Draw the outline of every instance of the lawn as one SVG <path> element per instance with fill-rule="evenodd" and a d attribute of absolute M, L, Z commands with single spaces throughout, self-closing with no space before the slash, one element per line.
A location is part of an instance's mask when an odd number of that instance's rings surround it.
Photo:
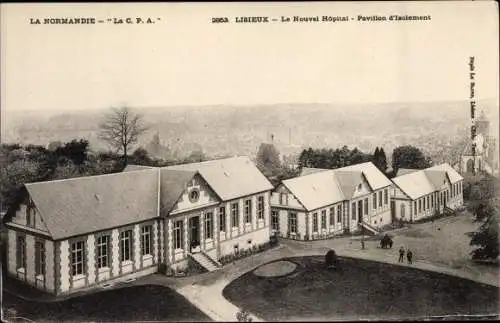
<path fill-rule="evenodd" d="M 340 258 L 340 266 L 338 270 L 324 269 L 324 257 L 314 256 L 287 258 L 298 265 L 296 272 L 288 276 L 270 278 L 257 276 L 252 272 L 247 273 L 230 283 L 223 291 L 224 297 L 236 305 L 268 321 L 289 320 L 343 320 L 420 318 L 430 316 L 472 314 L 498 314 L 499 294 L 498 288 L 455 277 L 408 267 L 350 258 Z"/>
<path fill-rule="evenodd" d="M 191 304 L 185 298 L 169 288 L 159 286 L 148 285 L 144 286 L 136 286 L 104 291 L 88 295 L 80 296 L 59 302 L 43 303 L 23 300 L 8 293 L 4 293 L 3 304 L 4 311 L 13 307 L 19 315 L 38 322 L 84 321 L 86 322 L 97 321 L 171 321 L 212 321 L 207 316 Z"/>

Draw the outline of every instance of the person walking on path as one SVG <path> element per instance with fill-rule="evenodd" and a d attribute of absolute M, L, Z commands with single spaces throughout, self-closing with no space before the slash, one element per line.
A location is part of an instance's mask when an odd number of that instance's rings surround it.
<path fill-rule="evenodd" d="M 399 257 L 398 262 L 400 262 L 400 263 L 404 262 L 404 257 L 405 251 L 402 245 L 399 250 Z"/>
<path fill-rule="evenodd" d="M 413 257 L 412 251 L 408 249 L 407 252 L 407 256 L 408 264 L 412 264 L 412 255 Z"/>

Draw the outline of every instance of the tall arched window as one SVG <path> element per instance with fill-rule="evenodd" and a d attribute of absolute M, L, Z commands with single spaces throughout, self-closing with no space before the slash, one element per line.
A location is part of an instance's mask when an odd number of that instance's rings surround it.
<path fill-rule="evenodd" d="M 400 210 L 401 215 L 401 219 L 405 219 L 405 205 L 403 204 L 401 204 L 401 212 Z"/>

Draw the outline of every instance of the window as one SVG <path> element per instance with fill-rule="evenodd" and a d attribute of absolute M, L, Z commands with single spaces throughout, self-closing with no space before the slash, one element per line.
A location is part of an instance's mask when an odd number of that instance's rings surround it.
<path fill-rule="evenodd" d="M 177 221 L 175 221 L 174 226 L 173 236 L 174 238 L 174 245 L 175 249 L 182 249 L 183 247 L 183 221 L 181 220 Z"/>
<path fill-rule="evenodd" d="M 272 211 L 271 216 L 271 222 L 272 230 L 279 231 L 279 215 L 278 211 Z"/>
<path fill-rule="evenodd" d="M 220 207 L 219 210 L 219 229 L 221 232 L 225 232 L 226 224 L 226 220 L 225 207 Z"/>
<path fill-rule="evenodd" d="M 385 189 L 384 192 L 384 205 L 388 205 L 388 189 Z"/>
<path fill-rule="evenodd" d="M 405 205 L 403 204 L 401 204 L 400 211 L 402 220 L 403 218 L 404 220 L 406 216 L 405 213 Z"/>
<path fill-rule="evenodd" d="M 337 223 L 341 223 L 342 219 L 342 209 L 341 205 L 338 205 L 337 208 Z"/>
<path fill-rule="evenodd" d="M 264 219 L 264 198 L 263 196 L 259 196 L 257 202 L 257 213 L 258 219 Z"/>
<path fill-rule="evenodd" d="M 192 189 L 190 193 L 189 194 L 189 200 L 193 203 L 197 202 L 199 198 L 199 196 L 200 194 L 198 189 Z"/>
<path fill-rule="evenodd" d="M 143 226 L 141 229 L 141 254 L 144 255 L 149 255 L 151 254 L 152 234 L 152 226 L 148 225 L 149 226 Z"/>
<path fill-rule="evenodd" d="M 430 207 L 430 196 L 427 196 L 427 209 L 431 208 Z"/>
<path fill-rule="evenodd" d="M 426 199 L 424 196 L 423 201 L 423 209 L 425 212 L 426 208 Z"/>
<path fill-rule="evenodd" d="M 252 206 L 251 201 L 250 199 L 246 199 L 244 203 L 244 217 L 245 223 L 251 223 L 251 218 Z"/>
<path fill-rule="evenodd" d="M 284 193 L 280 193 L 280 204 L 283 205 L 288 205 L 288 194 Z"/>
<path fill-rule="evenodd" d="M 85 247 L 84 241 L 78 241 L 71 244 L 71 260 L 72 276 L 83 275 L 84 273 L 84 245 Z"/>
<path fill-rule="evenodd" d="M 329 220 L 330 226 L 333 226 L 334 225 L 335 215 L 334 213 L 335 209 L 336 208 L 332 207 L 329 210 Z"/>
<path fill-rule="evenodd" d="M 377 195 L 375 192 L 373 195 L 373 209 L 376 209 L 377 207 Z"/>
<path fill-rule="evenodd" d="M 418 201 L 419 208 L 418 206 L 418 212 L 421 212 L 422 210 L 422 201 L 420 198 Z"/>
<path fill-rule="evenodd" d="M 379 201 L 378 206 L 381 207 L 382 207 L 382 191 L 379 191 L 378 193 L 379 197 Z"/>
<path fill-rule="evenodd" d="M 290 212 L 289 215 L 289 229 L 290 233 L 297 233 L 297 213 L 293 212 Z"/>
<path fill-rule="evenodd" d="M 239 207 L 238 203 L 232 203 L 231 206 L 231 225 L 233 228 L 239 226 Z"/>
<path fill-rule="evenodd" d="M 364 201 L 364 214 L 367 215 L 368 215 L 368 199 L 367 197 Z"/>
<path fill-rule="evenodd" d="M 313 232 L 318 232 L 318 215 L 317 213 L 313 213 Z"/>
<path fill-rule="evenodd" d="M 120 261 L 126 261 L 131 260 L 132 256 L 132 232 L 131 230 L 127 230 L 120 233 Z"/>
<path fill-rule="evenodd" d="M 26 207 L 26 226 L 31 227 L 35 227 L 35 222 L 36 210 L 31 203 L 30 201 Z"/>
<path fill-rule="evenodd" d="M 109 266 L 109 246 L 110 236 L 108 235 L 102 235 L 104 236 L 99 236 L 97 239 L 97 264 L 98 268 L 110 267 Z"/>
<path fill-rule="evenodd" d="M 352 216 L 352 220 L 355 220 L 356 218 L 356 203 L 354 202 L 352 203 L 351 212 Z"/>
<path fill-rule="evenodd" d="M 204 222 L 205 226 L 204 227 L 205 231 L 205 235 L 206 239 L 212 239 L 213 237 L 213 213 L 211 212 L 209 212 L 204 215 Z"/>
<path fill-rule="evenodd" d="M 326 229 L 326 210 L 323 210 L 321 213 L 321 227 L 322 229 Z"/>
<path fill-rule="evenodd" d="M 25 236 L 18 236 L 17 241 L 17 268 L 25 268 L 26 266 L 26 245 Z"/>
<path fill-rule="evenodd" d="M 45 275 L 45 254 L 44 243 L 40 241 L 39 241 L 35 243 L 35 274 L 38 275 Z"/>
<path fill-rule="evenodd" d="M 417 203 L 418 202 L 414 201 L 414 212 L 416 215 L 417 211 Z"/>
<path fill-rule="evenodd" d="M 431 207 L 434 207 L 434 195 L 431 195 L 430 199 L 431 197 Z"/>

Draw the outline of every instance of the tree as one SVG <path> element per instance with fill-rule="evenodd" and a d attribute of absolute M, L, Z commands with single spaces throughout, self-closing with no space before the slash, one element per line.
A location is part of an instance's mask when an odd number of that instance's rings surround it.
<path fill-rule="evenodd" d="M 258 150 L 256 158 L 256 165 L 263 174 L 267 176 L 275 176 L 279 173 L 281 165 L 279 153 L 275 146 L 272 144 L 265 143 L 261 143 Z"/>
<path fill-rule="evenodd" d="M 75 139 L 70 142 L 65 143 L 64 145 L 56 148 L 54 152 L 57 157 L 65 157 L 73 162 L 77 166 L 81 165 L 87 158 L 89 142 L 85 139 L 77 140 Z"/>
<path fill-rule="evenodd" d="M 473 246 L 478 246 L 471 252 L 473 260 L 496 260 L 499 255 L 499 233 L 498 210 L 492 208 L 493 212 L 489 214 L 488 218 L 484 224 L 480 226 L 478 230 L 472 234 L 470 245 Z"/>
<path fill-rule="evenodd" d="M 381 148 L 376 147 L 375 151 L 373 155 L 373 159 L 372 160 L 374 164 L 378 169 L 384 173 L 386 173 L 387 169 L 387 160 L 386 156 L 385 151 Z"/>
<path fill-rule="evenodd" d="M 148 129 L 143 120 L 143 116 L 137 113 L 134 113 L 129 107 L 124 107 L 120 108 L 112 108 L 110 112 L 105 115 L 103 121 L 100 125 L 99 137 L 110 146 L 123 154 L 124 165 L 127 165 L 128 157 L 127 155 L 129 150 L 132 145 L 137 143 L 140 135 L 147 131 Z"/>
<path fill-rule="evenodd" d="M 394 149 L 392 157 L 392 167 L 395 173 L 399 168 L 419 169 L 423 169 L 427 168 L 431 166 L 432 162 L 430 158 L 425 156 L 423 152 L 419 149 L 415 147 L 408 145 L 400 146 Z"/>

